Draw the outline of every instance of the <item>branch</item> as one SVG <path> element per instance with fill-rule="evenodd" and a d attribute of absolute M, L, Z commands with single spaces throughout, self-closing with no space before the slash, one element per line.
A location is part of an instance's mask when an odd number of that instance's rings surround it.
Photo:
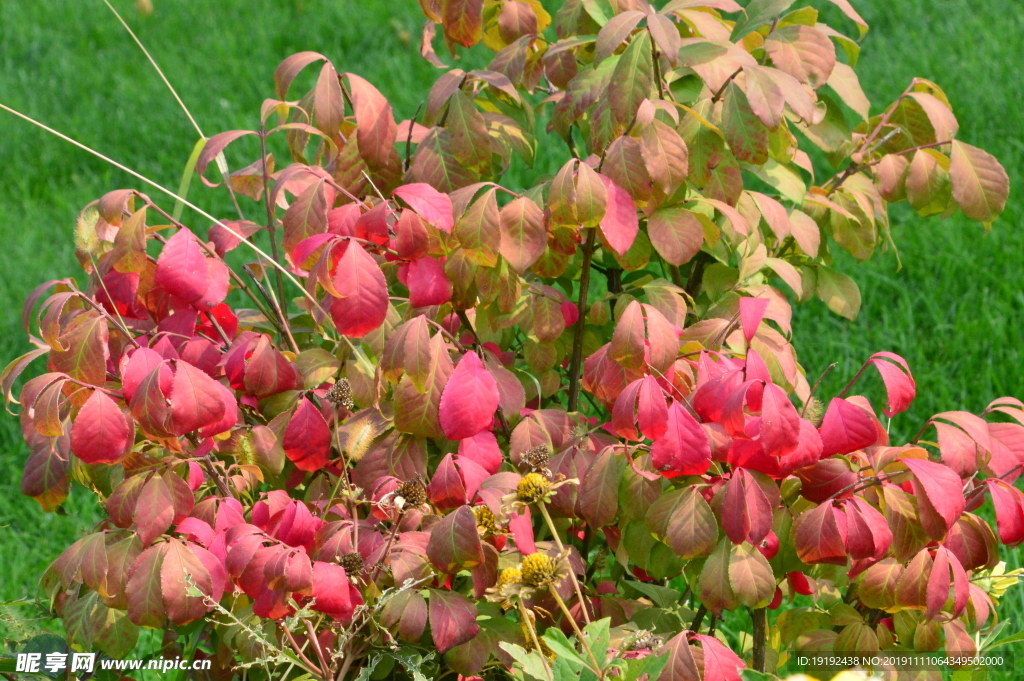
<path fill-rule="evenodd" d="M 592 261 L 596 237 L 596 229 L 591 227 L 583 251 L 583 260 L 581 272 L 579 296 L 577 302 L 578 317 L 574 330 L 572 354 L 569 377 L 570 381 L 568 401 L 568 411 L 573 412 L 578 411 L 578 406 L 582 368 L 583 342 L 583 337 L 585 325 L 585 317 L 589 287 Z"/>
<path fill-rule="evenodd" d="M 766 671 L 767 623 L 767 613 L 765 608 L 759 608 L 751 610 L 751 615 L 753 627 L 752 637 L 753 639 L 752 666 L 755 671 L 763 673 Z"/>

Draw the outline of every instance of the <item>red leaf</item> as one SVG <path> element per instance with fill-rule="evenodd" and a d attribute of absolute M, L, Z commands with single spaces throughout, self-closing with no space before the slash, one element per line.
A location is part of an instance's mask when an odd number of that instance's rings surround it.
<path fill-rule="evenodd" d="M 769 298 L 756 298 L 744 297 L 739 299 L 739 311 L 742 328 L 747 341 L 749 344 L 756 334 L 769 303 Z"/>
<path fill-rule="evenodd" d="M 832 502 L 825 502 L 817 507 L 805 512 L 794 520 L 794 542 L 798 557 L 807 564 L 823 563 L 841 565 L 845 565 L 847 561 L 845 516 L 836 513 Z"/>
<path fill-rule="evenodd" d="M 699 641 L 703 649 L 704 678 L 719 681 L 741 681 L 740 670 L 746 668 L 745 662 L 731 650 L 712 636 L 696 634 L 693 638 Z"/>
<path fill-rule="evenodd" d="M 613 447 L 606 447 L 590 465 L 580 483 L 577 500 L 577 505 L 580 514 L 593 529 L 611 525 L 618 511 L 618 491 L 623 461 L 621 456 L 617 456 Z"/>
<path fill-rule="evenodd" d="M 395 234 L 395 248 L 400 258 L 410 260 L 421 258 L 427 255 L 429 246 L 429 233 L 423 222 L 414 211 L 402 209 L 399 219 L 394 228 Z"/>
<path fill-rule="evenodd" d="M 432 639 L 439 653 L 443 654 L 454 647 L 472 640 L 480 630 L 476 621 L 477 613 L 476 606 L 466 597 L 458 593 L 431 589 L 429 600 L 429 615 Z"/>
<path fill-rule="evenodd" d="M 345 571 L 341 566 L 321 561 L 314 561 L 312 568 L 312 595 L 314 599 L 312 609 L 322 612 L 333 618 L 346 621 L 351 619 L 354 608 L 352 601 L 350 584 Z"/>
<path fill-rule="evenodd" d="M 145 378 L 164 361 L 160 354 L 150 348 L 139 348 L 132 353 L 122 372 L 122 390 L 127 401 L 131 401 L 135 391 Z"/>
<path fill-rule="evenodd" d="M 453 456 L 449 453 L 442 460 L 435 472 L 427 488 L 428 496 L 431 502 L 440 510 L 446 510 L 456 508 L 468 502 L 465 485 L 459 472 L 454 463 Z"/>
<path fill-rule="evenodd" d="M 219 384 L 202 371 L 178 359 L 169 396 L 171 407 L 171 426 L 173 434 L 180 436 L 192 432 L 210 424 L 216 423 L 224 417 L 226 410 Z"/>
<path fill-rule="evenodd" d="M 995 479 L 988 479 L 986 483 L 992 498 L 1001 542 L 1009 546 L 1014 546 L 1024 541 L 1024 495 L 1017 489 L 1001 480 Z"/>
<path fill-rule="evenodd" d="M 477 529 L 475 516 L 469 506 L 463 505 L 447 515 L 431 527 L 429 540 L 426 550 L 427 556 L 437 569 L 449 574 L 454 574 L 464 569 L 470 569 L 482 563 L 485 558 Z"/>
<path fill-rule="evenodd" d="M 914 475 L 914 487 L 917 498 L 921 522 L 929 536 L 940 540 L 959 518 L 964 511 L 966 504 L 962 491 L 962 482 L 957 474 L 951 469 L 943 464 L 919 459 L 901 458 L 900 461 L 906 465 Z"/>
<path fill-rule="evenodd" d="M 155 280 L 157 286 L 188 303 L 200 303 L 206 310 L 218 305 L 227 293 L 228 279 L 228 270 L 221 261 L 211 261 L 205 257 L 196 237 L 188 228 L 182 228 L 167 241 L 157 261 Z"/>
<path fill-rule="evenodd" d="M 376 261 L 358 243 L 350 243 L 339 262 L 333 284 L 339 296 L 333 300 L 330 310 L 331 316 L 340 334 L 354 338 L 361 338 L 381 326 L 387 314 L 388 304 L 388 294 L 387 283 Z"/>
<path fill-rule="evenodd" d="M 634 423 L 637 395 L 643 380 L 639 379 L 630 383 L 617 397 L 612 410 L 611 431 L 622 438 L 629 440 L 639 440 Z"/>
<path fill-rule="evenodd" d="M 450 440 L 460 440 L 471 437 L 488 428 L 499 403 L 498 387 L 494 378 L 486 369 L 480 359 L 475 353 L 467 352 L 459 362 L 444 388 L 439 405 L 439 419 L 446 437 Z"/>
<path fill-rule="evenodd" d="M 385 168 L 396 154 L 394 147 L 397 136 L 397 126 L 393 117 L 391 105 L 374 86 L 362 78 L 351 73 L 347 73 L 357 125 L 357 143 L 360 156 L 373 168 Z"/>
<path fill-rule="evenodd" d="M 661 438 L 666 433 L 668 425 L 668 409 L 664 393 L 656 378 L 652 376 L 646 376 L 641 383 L 638 395 L 637 421 L 641 432 L 645 437 L 654 440 Z"/>
<path fill-rule="evenodd" d="M 272 345 L 269 336 L 262 334 L 256 342 L 245 368 L 244 379 L 245 390 L 259 398 L 267 397 L 288 390 L 296 390 L 302 387 L 301 375 L 297 372 L 294 365 Z"/>
<path fill-rule="evenodd" d="M 609 178 L 603 175 L 599 175 L 607 190 L 607 206 L 604 216 L 600 222 L 601 231 L 611 247 L 620 255 L 624 255 L 629 249 L 633 243 L 639 230 L 639 222 L 636 208 L 631 195 Z"/>
<path fill-rule="evenodd" d="M 885 352 L 874 353 L 869 361 L 874 365 L 881 375 L 887 391 L 887 407 L 882 410 L 889 417 L 906 410 L 916 395 L 916 384 L 907 364 L 903 358 L 893 353 Z"/>
<path fill-rule="evenodd" d="M 795 471 L 802 482 L 801 495 L 812 502 L 821 503 L 833 496 L 839 494 L 844 488 L 848 488 L 858 480 L 858 476 L 850 470 L 848 463 L 844 459 L 834 458 L 822 459 L 810 466 Z M 850 496 L 850 492 L 846 492 L 844 496 Z"/>
<path fill-rule="evenodd" d="M 128 421 L 116 403 L 101 390 L 96 389 L 75 418 L 71 431 L 71 452 L 87 463 L 113 463 L 123 457 L 130 442 L 134 442 L 133 433 Z"/>
<path fill-rule="evenodd" d="M 871 445 L 876 442 L 878 435 L 873 418 L 869 413 L 846 400 L 838 397 L 832 399 L 826 412 L 819 431 L 823 446 L 822 456 L 827 457 L 837 454 L 846 454 Z"/>
<path fill-rule="evenodd" d="M 737 545 L 747 541 L 754 545 L 758 544 L 771 532 L 773 510 L 767 496 L 751 475 L 741 468 L 737 468 L 724 488 L 721 507 L 722 526 L 730 540 Z"/>
<path fill-rule="evenodd" d="M 452 284 L 446 275 L 442 264 L 435 258 L 427 256 L 410 262 L 408 266 L 407 283 L 410 293 L 410 306 L 414 308 L 436 305 L 442 305 L 451 299 L 453 289 Z"/>
<path fill-rule="evenodd" d="M 297 468 L 304 471 L 316 471 L 326 465 L 331 444 L 331 431 L 320 410 L 316 408 L 308 398 L 302 397 L 284 431 L 282 445 L 288 459 L 294 462 Z"/>
<path fill-rule="evenodd" d="M 212 593 L 212 581 L 210 575 L 203 564 L 184 542 L 172 538 L 168 540 L 160 570 L 160 588 L 168 619 L 175 624 L 185 624 L 201 618 L 208 610 L 202 596 L 193 596 L 188 594 L 187 576 L 202 593 L 208 595 Z"/>
<path fill-rule="evenodd" d="M 149 545 L 169 528 L 175 517 L 174 499 L 171 488 L 162 476 L 154 474 L 145 484 L 138 496 L 135 508 L 134 523 L 143 545 Z"/>
<path fill-rule="evenodd" d="M 392 193 L 404 201 L 423 219 L 444 232 L 450 232 L 454 226 L 453 205 L 450 197 L 438 191 L 428 184 L 424 183 L 412 183 L 396 188 Z"/>
<path fill-rule="evenodd" d="M 707 471 L 711 461 L 711 451 L 706 433 L 696 419 L 676 400 L 668 409 L 668 418 L 665 434 L 654 442 L 651 449 L 652 462 L 655 469 L 670 477 L 678 475 L 699 475 Z"/>

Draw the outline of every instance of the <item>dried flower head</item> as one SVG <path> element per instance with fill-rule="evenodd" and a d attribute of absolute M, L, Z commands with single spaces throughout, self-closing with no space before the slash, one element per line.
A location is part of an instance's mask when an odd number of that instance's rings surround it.
<path fill-rule="evenodd" d="M 357 576 L 363 572 L 365 568 L 364 560 L 361 554 L 357 552 L 349 552 L 340 557 L 339 563 L 345 570 L 347 575 L 351 577 Z"/>
<path fill-rule="evenodd" d="M 426 491 L 422 483 L 417 480 L 411 480 L 400 484 L 395 492 L 395 502 L 400 508 L 411 507 L 418 507 L 424 504 L 427 500 L 427 496 Z M 401 498 L 402 502 L 397 501 Z"/>
<path fill-rule="evenodd" d="M 548 445 L 542 444 L 531 448 L 524 453 L 521 458 L 521 465 L 530 468 L 533 472 L 551 475 L 547 468 L 550 457 L 550 451 Z"/>
<path fill-rule="evenodd" d="M 538 588 L 549 585 L 554 582 L 559 575 L 558 562 L 546 554 L 538 552 L 524 557 L 520 565 L 523 583 L 531 587 Z"/>
<path fill-rule="evenodd" d="M 486 590 L 486 597 L 488 601 L 500 603 L 503 609 L 508 610 L 514 607 L 513 598 L 523 596 L 524 586 L 522 582 L 522 575 L 520 569 L 516 567 L 507 567 L 501 572 L 495 585 Z"/>
<path fill-rule="evenodd" d="M 327 400 L 337 407 L 342 407 L 349 411 L 353 410 L 354 404 L 352 397 L 351 384 L 347 378 L 341 378 L 329 389 L 325 396 Z"/>
<path fill-rule="evenodd" d="M 477 528 L 481 535 L 488 534 L 492 534 L 496 532 L 497 526 L 495 514 L 485 505 L 479 505 L 472 508 L 476 521 Z"/>
<path fill-rule="evenodd" d="M 524 649 L 528 652 L 530 652 L 536 648 L 531 632 L 524 623 L 521 627 L 525 641 Z M 538 638 L 541 651 L 546 658 L 550 661 L 554 661 L 555 657 L 555 653 L 550 648 L 547 644 L 544 638 Z"/>

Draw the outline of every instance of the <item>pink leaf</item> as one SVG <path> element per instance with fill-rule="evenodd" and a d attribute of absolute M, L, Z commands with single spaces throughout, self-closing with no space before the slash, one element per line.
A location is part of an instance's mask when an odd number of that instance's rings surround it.
<path fill-rule="evenodd" d="M 226 408 L 222 387 L 205 373 L 182 360 L 178 360 L 169 396 L 171 407 L 171 427 L 174 434 L 180 436 L 218 422 L 225 416 Z"/>
<path fill-rule="evenodd" d="M 637 416 L 639 428 L 644 437 L 655 440 L 665 435 L 668 425 L 668 409 L 665 397 L 661 387 L 653 376 L 646 376 L 641 383 L 638 395 L 638 405 Z"/>
<path fill-rule="evenodd" d="M 426 221 L 444 232 L 450 232 L 454 226 L 453 205 L 450 197 L 438 191 L 426 183 L 412 183 L 396 188 L 393 193 L 404 201 Z"/>
<path fill-rule="evenodd" d="M 450 440 L 461 440 L 476 435 L 490 425 L 499 403 L 498 387 L 494 378 L 486 369 L 480 359 L 475 353 L 467 352 L 459 362 L 444 388 L 439 405 L 439 419 L 446 437 Z"/>
<path fill-rule="evenodd" d="M 906 410 L 916 395 L 916 384 L 907 364 L 903 358 L 893 353 L 885 352 L 874 353 L 869 361 L 874 365 L 881 375 L 887 391 L 887 407 L 882 410 L 889 417 Z"/>
<path fill-rule="evenodd" d="M 350 243 L 339 262 L 333 284 L 339 296 L 333 300 L 330 310 L 331 316 L 340 334 L 354 338 L 360 338 L 381 326 L 387 314 L 388 304 L 388 294 L 387 283 L 376 261 L 358 243 Z"/>
<path fill-rule="evenodd" d="M 741 323 L 745 337 L 748 343 L 753 339 L 763 318 L 769 303 L 769 298 L 756 298 L 744 297 L 739 299 L 739 311 Z"/>
<path fill-rule="evenodd" d="M 765 453 L 771 456 L 782 457 L 796 449 L 800 441 L 800 417 L 789 398 L 782 389 L 772 383 L 766 383 L 762 395 L 760 435 L 760 443 Z"/>
<path fill-rule="evenodd" d="M 772 507 L 766 495 L 754 478 L 742 468 L 737 468 L 724 489 L 721 508 L 722 526 L 732 543 L 737 545 L 747 541 L 755 545 L 761 542 L 769 533 L 772 523 Z"/>
<path fill-rule="evenodd" d="M 509 528 L 516 546 L 522 554 L 526 555 L 531 554 L 536 552 L 535 540 L 532 523 L 531 514 L 528 507 L 519 512 L 514 513 L 509 520 Z"/>
<path fill-rule="evenodd" d="M 870 414 L 846 400 L 838 397 L 831 400 L 819 430 L 823 447 L 822 457 L 827 457 L 837 454 L 846 454 L 871 445 L 875 443 L 878 435 L 874 422 Z"/>
<path fill-rule="evenodd" d="M 155 280 L 157 286 L 188 303 L 195 302 L 203 297 L 211 283 L 206 259 L 196 237 L 188 228 L 182 228 L 167 241 L 157 261 Z"/>
<path fill-rule="evenodd" d="M 453 290 L 451 282 L 446 275 L 442 264 L 435 258 L 427 256 L 410 262 L 408 266 L 407 284 L 410 291 L 410 306 L 414 308 L 436 305 L 442 305 L 451 299 Z"/>
<path fill-rule="evenodd" d="M 577 304 L 570 301 L 565 301 L 559 306 L 564 319 L 566 328 L 574 326 L 577 322 L 579 318 L 579 312 Z"/>
<path fill-rule="evenodd" d="M 600 223 L 601 230 L 611 247 L 620 255 L 625 254 L 633 243 L 639 230 L 639 224 L 636 207 L 631 196 L 626 191 L 605 175 L 599 175 L 607 190 L 607 205 L 605 214 Z"/>
<path fill-rule="evenodd" d="M 458 456 L 472 460 L 493 475 L 499 471 L 502 461 L 502 454 L 495 436 L 491 431 L 483 430 L 475 435 L 459 441 Z"/>
<path fill-rule="evenodd" d="M 651 449 L 652 462 L 655 469 L 673 477 L 677 475 L 701 475 L 710 467 L 711 451 L 706 432 L 696 420 L 677 400 L 668 409 L 668 418 L 665 434 L 654 442 Z"/>
<path fill-rule="evenodd" d="M 990 479 L 986 481 L 993 503 L 1001 542 L 1009 546 L 1014 546 L 1024 541 L 1024 496 L 1020 491 L 1001 480 L 995 479 Z"/>
<path fill-rule="evenodd" d="M 121 410 L 113 400 L 101 390 L 94 390 L 74 420 L 71 431 L 71 451 L 83 461 L 87 463 L 112 463 L 122 458 L 132 433 L 128 422 Z"/>

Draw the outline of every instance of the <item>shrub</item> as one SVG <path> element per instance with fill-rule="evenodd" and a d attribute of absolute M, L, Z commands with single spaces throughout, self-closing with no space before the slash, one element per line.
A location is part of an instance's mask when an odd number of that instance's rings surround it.
<path fill-rule="evenodd" d="M 44 283 L 28 299 L 23 318 L 37 348 L 10 364 L 2 377 L 5 397 L 32 360 L 46 356 L 47 369 L 20 390 L 22 430 L 31 450 L 21 487 L 49 511 L 60 507 L 73 479 L 100 499 L 108 517 L 56 559 L 41 583 L 73 646 L 124 657 L 147 626 L 187 655 L 211 657 L 219 676 L 246 669 L 250 678 L 485 675 L 548 678 L 736 679 L 744 666 L 772 673 L 797 652 L 976 651 L 975 632 L 990 632 L 999 595 L 998 545 L 1024 541 L 1024 495 L 1012 485 L 1024 463 L 1024 403 L 1002 397 L 981 415 L 938 413 L 908 444 L 893 444 L 873 405 L 851 392 L 864 372 L 877 369 L 886 388 L 885 418 L 904 412 L 917 391 L 910 369 L 897 354 L 878 351 L 827 405 L 804 374 L 791 343 L 789 299 L 821 298 L 835 314 L 855 318 L 861 297 L 853 280 L 831 266 L 837 248 L 863 260 L 890 244 L 887 204 L 907 200 L 922 215 L 964 214 L 988 226 L 1004 208 L 1009 180 L 994 157 L 955 138 L 958 123 L 939 85 L 916 78 L 894 102 L 874 116 L 854 74 L 860 43 L 819 22 L 818 10 L 783 1 L 674 0 L 657 11 L 640 1 L 567 0 L 553 19 L 536 0 L 424 0 L 423 55 L 445 71 L 431 89 L 421 116 L 396 124 L 390 104 L 370 83 L 310 51 L 290 56 L 275 72 L 276 97 L 263 103 L 258 130 L 232 130 L 207 139 L 194 164 L 201 177 L 216 162 L 238 210 L 237 219 L 212 219 L 205 240 L 139 190 L 114 190 L 81 211 L 74 236 L 87 285 L 66 279 Z M 525 188 L 497 184 L 510 167 L 523 176 L 537 155 L 542 127 L 568 160 L 552 175 L 537 173 Z M 496 54 L 484 70 L 447 69 L 431 46 L 439 23 L 450 52 L 481 42 Z M 255 161 L 230 173 L 223 151 L 232 143 L 255 154 Z M 868 28 L 846 0 L 833 0 L 860 39 Z M 283 137 L 291 163 L 280 169 L 268 146 Z M 294 85 L 311 66 L 319 70 L 306 93 Z M 997 530 L 977 511 L 991 497 Z M 243 200 L 257 203 L 258 221 L 245 218 Z"/>

